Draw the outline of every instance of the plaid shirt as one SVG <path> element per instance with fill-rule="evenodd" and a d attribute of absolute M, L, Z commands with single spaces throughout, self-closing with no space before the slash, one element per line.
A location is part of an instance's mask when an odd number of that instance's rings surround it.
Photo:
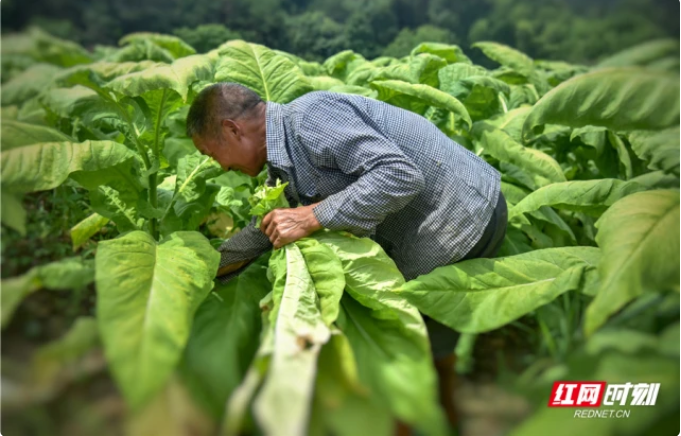
<path fill-rule="evenodd" d="M 370 98 L 319 91 L 309 93 L 285 105 L 267 102 L 266 133 L 269 184 L 278 178 L 289 183 L 285 193 L 291 205 L 306 205 L 321 201 L 312 211 L 322 226 L 332 230 L 346 230 L 358 236 L 369 236 L 382 246 L 395 262 L 407 280 L 463 258 L 479 239 L 490 219 L 500 192 L 500 174 L 482 159 L 450 139 L 428 120 L 416 114 Z M 222 254 L 221 266 L 256 257 L 272 248 L 271 243 L 252 223 L 220 246 Z M 238 271 L 220 278 L 225 281 L 236 275 Z"/>

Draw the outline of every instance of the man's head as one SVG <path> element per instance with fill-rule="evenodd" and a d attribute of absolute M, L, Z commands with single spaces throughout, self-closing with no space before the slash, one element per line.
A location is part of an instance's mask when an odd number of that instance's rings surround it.
<path fill-rule="evenodd" d="M 265 111 L 266 105 L 258 95 L 246 87 L 233 83 L 217 83 L 204 88 L 197 96 L 191 105 L 187 118 L 187 134 L 201 153 L 212 157 L 226 170 L 238 170 L 251 176 L 256 176 L 262 169 L 266 161 Z"/>

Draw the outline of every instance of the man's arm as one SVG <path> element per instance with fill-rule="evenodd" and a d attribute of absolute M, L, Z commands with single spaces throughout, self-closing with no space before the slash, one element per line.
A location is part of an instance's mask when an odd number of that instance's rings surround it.
<path fill-rule="evenodd" d="M 260 256 L 268 251 L 272 249 L 272 245 L 266 235 L 261 232 L 255 225 L 256 217 L 254 217 L 249 224 L 240 231 L 223 243 L 218 249 L 221 255 L 217 276 L 224 284 L 243 271 L 243 269 Z"/>
<path fill-rule="evenodd" d="M 341 100 L 319 101 L 315 109 L 308 111 L 299 126 L 301 141 L 308 151 L 314 163 L 322 167 L 337 169 L 346 174 L 358 176 L 357 180 L 345 189 L 324 199 L 312 211 L 323 227 L 333 230 L 346 230 L 356 234 L 366 235 L 386 218 L 388 214 L 399 211 L 426 187 L 423 174 L 411 159 L 403 153 L 399 146 L 375 128 L 375 123 L 362 112 Z"/>
<path fill-rule="evenodd" d="M 220 280 L 225 283 L 240 274 L 243 270 L 260 256 L 273 248 L 272 244 L 267 236 L 255 226 L 258 217 L 252 217 L 250 223 L 244 228 L 222 244 L 218 249 L 221 254 L 221 258 L 217 275 Z M 269 186 L 275 186 L 276 178 L 270 169 L 265 185 Z M 287 201 L 292 202 L 292 199 L 287 196 Z"/>

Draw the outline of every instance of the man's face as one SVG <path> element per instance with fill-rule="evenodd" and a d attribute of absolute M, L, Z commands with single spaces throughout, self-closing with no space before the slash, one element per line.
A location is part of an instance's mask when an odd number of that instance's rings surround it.
<path fill-rule="evenodd" d="M 197 149 L 203 154 L 209 156 L 219 163 L 225 171 L 236 170 L 253 177 L 257 176 L 262 170 L 266 160 L 265 138 L 253 121 L 240 121 L 224 120 L 217 135 L 213 137 L 194 135 L 192 139 Z"/>

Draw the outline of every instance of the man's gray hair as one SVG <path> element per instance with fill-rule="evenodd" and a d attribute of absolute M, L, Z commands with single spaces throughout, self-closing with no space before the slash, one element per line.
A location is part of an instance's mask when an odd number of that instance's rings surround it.
<path fill-rule="evenodd" d="M 249 117 L 253 115 L 253 109 L 263 101 L 257 93 L 242 85 L 235 83 L 222 82 L 211 85 L 203 89 L 195 98 L 189 110 L 186 121 L 186 131 L 188 138 L 196 135 L 201 137 L 205 136 L 214 137 L 218 133 L 222 120 L 227 119 L 235 120 Z"/>

